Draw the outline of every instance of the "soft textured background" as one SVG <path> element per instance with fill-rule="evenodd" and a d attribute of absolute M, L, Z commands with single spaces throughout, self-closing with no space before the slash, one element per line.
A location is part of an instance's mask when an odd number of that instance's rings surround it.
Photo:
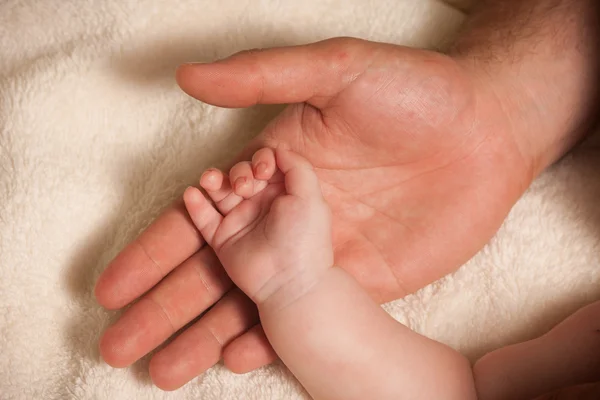
<path fill-rule="evenodd" d="M 108 261 L 207 166 L 229 159 L 280 109 L 276 107 L 258 107 L 248 110 L 222 110 L 192 100 L 178 90 L 172 74 L 180 62 L 210 60 L 247 48 L 304 43 L 333 36 L 346 35 L 430 48 L 450 38 L 462 22 L 468 1 L 454 1 L 452 6 L 436 0 L 188 0 L 173 2 L 158 0 L 1 0 L 0 5 L 0 399 L 302 399 L 305 395 L 279 364 L 239 377 L 217 366 L 176 393 L 164 393 L 150 385 L 144 360 L 129 369 L 115 370 L 100 362 L 96 347 L 99 334 L 114 316 L 97 307 L 92 296 L 93 283 Z M 385 306 L 396 317 L 421 333 L 450 344 L 474 359 L 492 348 L 538 335 L 584 303 L 600 298 L 600 207 L 600 164 L 595 146 L 585 145 L 540 177 L 516 207 L 495 239 L 473 260 L 456 273 L 410 297 Z"/>

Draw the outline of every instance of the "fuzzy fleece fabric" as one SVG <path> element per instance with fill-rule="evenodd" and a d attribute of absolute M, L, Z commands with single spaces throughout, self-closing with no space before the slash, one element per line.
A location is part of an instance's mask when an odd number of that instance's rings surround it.
<path fill-rule="evenodd" d="M 173 71 L 180 62 L 213 60 L 243 49 L 305 43 L 342 35 L 430 48 L 451 38 L 460 27 L 469 4 L 465 1 L 407 0 L 183 0 L 175 2 L 156 0 L 5 0 L 0 2 L 0 399 L 251 399 L 304 399 L 309 397 L 280 363 L 240 376 L 218 365 L 176 392 L 166 393 L 152 386 L 147 373 L 147 358 L 126 369 L 114 369 L 101 362 L 97 349 L 100 332 L 117 316 L 98 307 L 91 292 L 95 281 L 110 259 L 209 166 L 227 161 L 282 108 L 274 106 L 237 110 L 218 109 L 193 100 L 177 89 Z M 600 297 L 600 158 L 594 141 L 588 141 L 538 178 L 514 209 L 492 242 L 460 270 L 412 295 L 384 306 L 389 313 L 418 332 L 452 346 L 474 360 L 489 350 L 539 335 L 579 307 Z"/>

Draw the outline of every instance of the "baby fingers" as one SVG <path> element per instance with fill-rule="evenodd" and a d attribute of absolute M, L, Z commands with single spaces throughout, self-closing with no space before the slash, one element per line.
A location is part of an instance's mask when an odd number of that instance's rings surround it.
<path fill-rule="evenodd" d="M 200 178 L 200 186 L 205 189 L 208 195 L 213 201 L 220 212 L 226 215 L 244 199 L 233 192 L 229 177 L 221 171 L 217 169 L 211 168 L 206 171 Z"/>
<path fill-rule="evenodd" d="M 194 224 L 208 244 L 212 247 L 215 234 L 223 219 L 222 216 L 197 188 L 193 187 L 189 187 L 184 193 L 183 197 L 186 208 Z"/>
<path fill-rule="evenodd" d="M 233 190 L 236 194 L 244 198 L 250 198 L 254 193 L 254 178 L 251 163 L 247 161 L 243 161 L 245 162 L 240 162 L 233 166 L 230 171 L 230 179 Z"/>
<path fill-rule="evenodd" d="M 277 168 L 274 150 L 270 148 L 262 148 L 255 153 L 252 158 L 252 167 L 255 179 L 263 180 L 267 181 L 271 179 L 276 172 Z"/>

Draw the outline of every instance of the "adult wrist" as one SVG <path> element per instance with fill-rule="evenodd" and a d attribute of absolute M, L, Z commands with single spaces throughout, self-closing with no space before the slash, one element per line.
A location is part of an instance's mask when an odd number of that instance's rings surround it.
<path fill-rule="evenodd" d="M 533 175 L 537 175 L 545 168 L 559 158 L 581 139 L 594 123 L 598 108 L 598 99 L 600 59 L 600 3 L 594 0 L 579 0 L 575 2 L 564 0 L 533 0 L 526 2 L 518 0 L 483 0 L 466 23 L 463 31 L 448 53 L 478 82 L 482 102 L 495 103 L 499 113 L 508 122 L 514 141 L 525 159 L 531 162 Z"/>

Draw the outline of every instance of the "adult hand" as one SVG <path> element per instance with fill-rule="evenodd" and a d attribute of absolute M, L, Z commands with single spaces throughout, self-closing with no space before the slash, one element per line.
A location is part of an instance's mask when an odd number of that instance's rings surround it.
<path fill-rule="evenodd" d="M 401 297 L 455 270 L 487 242 L 537 171 L 517 124 L 503 113 L 511 106 L 487 77 L 447 56 L 428 51 L 351 39 L 335 39 L 304 46 L 244 52 L 215 63 L 184 65 L 177 72 L 178 83 L 190 96 L 221 107 L 247 107 L 256 104 L 291 103 L 246 149 L 250 152 L 261 146 L 289 148 L 305 156 L 315 166 L 326 199 L 332 208 L 336 264 L 350 272 L 379 303 Z M 99 303 L 110 309 L 120 308 L 140 297 L 101 338 L 101 355 L 112 366 L 125 367 L 149 352 L 210 307 L 209 311 L 151 359 L 150 372 L 155 383 L 163 389 L 175 389 L 216 363 L 222 354 L 227 367 L 241 373 L 272 361 L 275 357 L 258 323 L 253 304 L 231 285 L 210 249 L 206 247 L 180 203 L 169 209 L 117 256 L 100 278 L 95 289 Z M 251 171 L 237 171 L 239 177 Z"/>
<path fill-rule="evenodd" d="M 457 268 L 487 241 L 531 178 L 562 155 L 585 133 L 596 111 L 598 79 L 598 1 L 556 0 L 550 7 L 546 0 L 484 0 L 473 11 L 452 52 L 456 58 L 403 47 L 340 38 L 306 46 L 243 53 L 216 63 L 181 67 L 177 78 L 183 89 L 196 98 L 219 106 L 244 107 L 259 103 L 292 103 L 248 148 L 248 153 L 262 145 L 288 147 L 306 156 L 316 167 L 327 200 L 333 209 L 336 263 L 349 271 L 379 302 L 403 296 Z M 222 355 L 227 368 L 241 373 L 272 361 L 275 357 L 259 325 L 253 304 L 231 285 L 209 248 L 200 249 L 203 243 L 180 202 L 167 210 L 111 263 L 98 282 L 95 295 L 103 306 L 114 310 L 140 298 L 102 337 L 101 354 L 110 365 L 127 366 L 209 308 L 213 307 L 150 360 L 150 373 L 157 386 L 172 390 L 216 363 Z"/>
<path fill-rule="evenodd" d="M 599 336 L 600 302 L 596 302 L 582 308 L 567 318 L 545 334 L 532 340 L 504 347 L 487 354 L 474 364 L 474 374 L 479 399 L 484 400 L 583 400 L 600 399 L 600 343 Z"/>
<path fill-rule="evenodd" d="M 577 386 L 563 388 L 551 393 L 543 395 L 534 399 L 535 400 L 596 400 L 600 398 L 600 384 L 596 383 L 594 384 L 589 384 Z"/>

